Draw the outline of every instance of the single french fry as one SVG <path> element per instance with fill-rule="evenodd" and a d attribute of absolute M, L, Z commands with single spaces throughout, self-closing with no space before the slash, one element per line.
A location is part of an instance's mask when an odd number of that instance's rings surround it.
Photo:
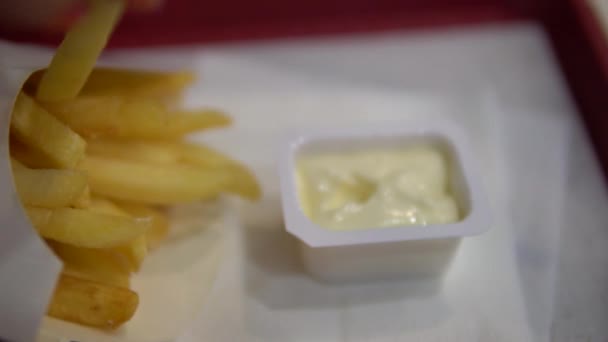
<path fill-rule="evenodd" d="M 77 205 L 86 192 L 87 186 L 87 178 L 84 172 L 75 170 L 53 169 L 29 169 L 16 160 L 12 159 L 12 166 L 14 179 L 17 190 L 22 202 L 28 205 L 49 208 L 59 208 L 73 205 Z"/>
<path fill-rule="evenodd" d="M 42 156 L 48 162 L 50 167 L 63 168 L 74 168 L 84 156 L 86 145 L 85 140 L 42 108 L 32 98 L 22 93 L 18 95 L 13 112 L 11 123 L 11 133 L 20 143 L 35 151 L 36 155 Z"/>
<path fill-rule="evenodd" d="M 91 199 L 90 211 L 98 213 L 133 218 L 138 219 L 142 219 L 150 221 L 150 225 L 144 234 L 141 235 L 123 245 L 109 249 L 114 253 L 120 255 L 126 262 L 129 266 L 130 270 L 135 271 L 139 270 L 147 253 L 145 236 L 149 230 L 153 227 L 153 219 L 146 217 L 134 217 L 120 207 L 112 201 L 108 199 L 96 196 Z"/>
<path fill-rule="evenodd" d="M 148 229 L 145 233 L 139 236 L 133 240 L 126 244 L 118 247 L 112 248 L 118 253 L 124 255 L 133 271 L 139 271 L 144 260 L 148 252 L 148 250 L 146 238 Z M 151 223 L 150 228 L 153 227 Z"/>
<path fill-rule="evenodd" d="M 117 204 L 124 210 L 129 213 L 133 217 L 150 217 L 152 222 L 150 227 L 146 233 L 147 249 L 153 249 L 159 246 L 161 242 L 165 239 L 169 231 L 169 223 L 167 217 L 161 210 L 137 203 L 127 202 L 118 202 Z"/>
<path fill-rule="evenodd" d="M 102 214 L 85 209 L 64 208 L 52 209 L 39 208 L 27 206 L 26 211 L 32 223 L 41 236 L 48 239 L 83 247 L 96 248 L 118 247 L 130 242 L 147 231 L 150 225 L 150 219 L 137 219 L 119 216 Z"/>
<path fill-rule="evenodd" d="M 175 141 L 130 141 L 106 139 L 91 139 L 87 145 L 87 152 L 94 156 L 113 158 L 157 164 L 174 164 L 178 163 L 198 167 L 202 170 L 215 170 L 225 172 L 232 180 L 226 190 L 250 200 L 258 200 L 261 195 L 261 189 L 253 173 L 244 165 L 211 148 L 192 143 Z"/>
<path fill-rule="evenodd" d="M 94 156 L 120 159 L 158 164 L 173 164 L 180 162 L 180 156 L 176 150 L 165 144 L 159 143 L 152 141 L 142 141 L 102 139 L 91 139 L 87 144 L 87 153 Z"/>
<path fill-rule="evenodd" d="M 54 163 L 48 160 L 42 153 L 38 153 L 25 145 L 15 138 L 11 137 L 9 142 L 10 148 L 10 154 L 13 159 L 17 160 L 24 165 L 31 168 L 51 168 Z"/>
<path fill-rule="evenodd" d="M 178 138 L 184 135 L 206 129 L 228 126 L 232 124 L 232 119 L 224 113 L 220 111 L 208 109 L 204 109 L 200 110 L 185 110 L 170 112 L 169 121 L 165 127 L 165 130 L 154 134 L 150 134 L 150 138 L 155 138 L 155 137 L 164 139 L 171 138 Z"/>
<path fill-rule="evenodd" d="M 42 76 L 36 94 L 36 98 L 42 101 L 61 101 L 74 99 L 82 88 L 93 68 L 98 57 L 105 46 L 114 27 L 123 11 L 125 2 L 120 0 L 94 0 L 89 2 L 91 6 L 86 14 L 78 20 L 66 35 L 63 41 L 57 50 L 48 68 Z"/>
<path fill-rule="evenodd" d="M 133 218 L 137 220 L 146 220 L 150 222 L 149 227 L 145 233 L 128 242 L 123 245 L 111 248 L 111 252 L 116 253 L 124 258 L 124 260 L 128 263 L 130 270 L 137 271 L 139 270 L 147 253 L 146 235 L 148 231 L 154 227 L 154 220 L 150 217 L 136 217 L 131 215 L 113 202 L 107 199 L 98 197 L 94 197 L 91 201 L 90 210 L 97 213 Z"/>
<path fill-rule="evenodd" d="M 180 141 L 164 141 L 159 144 L 164 144 L 179 152 L 180 157 L 180 161 L 193 165 L 205 167 L 216 167 L 231 166 L 239 163 L 222 153 L 210 147 L 195 143 Z"/>
<path fill-rule="evenodd" d="M 116 272 L 104 270 L 97 267 L 80 267 L 71 265 L 64 262 L 62 273 L 66 275 L 107 285 L 115 286 L 123 288 L 130 288 L 130 274 L 127 272 Z"/>
<path fill-rule="evenodd" d="M 123 255 L 116 253 L 112 248 L 89 248 L 72 245 L 50 240 L 46 240 L 47 244 L 60 259 L 65 263 L 78 268 L 93 268 L 105 270 L 112 272 L 125 273 L 130 274 L 132 270 Z"/>
<path fill-rule="evenodd" d="M 81 278 L 100 282 L 105 284 L 125 287 L 129 287 L 129 276 L 132 271 L 131 267 L 127 260 L 123 256 L 112 249 L 98 248 L 87 248 L 75 246 L 47 240 L 47 243 L 53 251 L 64 263 L 64 271 L 69 270 L 71 274 L 77 275 Z"/>
<path fill-rule="evenodd" d="M 67 102 L 47 103 L 43 105 L 61 121 L 83 136 L 92 137 L 109 137 L 135 139 L 163 139 L 176 138 L 186 134 L 205 129 L 227 126 L 231 123 L 231 119 L 223 113 L 213 110 L 171 112 L 161 101 L 155 99 L 134 97 L 112 96 L 82 96 Z"/>
<path fill-rule="evenodd" d="M 115 199 L 161 205 L 193 201 L 212 198 L 221 193 L 230 183 L 230 176 L 220 170 L 202 170 L 190 167 L 178 165 L 158 165 L 114 159 L 87 156 L 82 165 L 89 175 L 89 184 L 93 193 Z"/>
<path fill-rule="evenodd" d="M 82 95 L 117 95 L 135 97 L 155 97 L 172 96 L 180 92 L 187 86 L 193 83 L 195 76 L 193 73 L 185 71 L 171 72 L 143 71 L 137 71 L 125 69 L 105 68 L 95 68 L 90 75 L 81 92 Z"/>
<path fill-rule="evenodd" d="M 178 141 L 169 141 L 165 140 L 159 141 L 143 140 L 137 141 L 106 138 L 95 138 L 87 141 L 87 152 L 96 156 L 162 164 L 173 163 L 182 163 L 204 167 L 215 168 L 231 165 L 238 164 L 238 163 L 220 152 L 200 144 Z"/>
<path fill-rule="evenodd" d="M 91 203 L 91 195 L 90 188 L 87 183 L 83 192 L 75 201 L 72 207 L 84 209 L 89 207 Z"/>
<path fill-rule="evenodd" d="M 262 193 L 261 188 L 254 175 L 249 169 L 241 165 L 235 165 L 227 170 L 232 174 L 232 182 L 228 188 L 229 192 L 242 197 L 251 201 L 256 201 L 260 199 Z"/>
<path fill-rule="evenodd" d="M 208 147 L 192 143 L 182 142 L 169 142 L 166 144 L 172 144 L 173 148 L 180 151 L 180 160 L 185 163 L 202 167 L 210 167 L 224 169 L 231 177 L 232 181 L 228 189 L 232 193 L 253 201 L 258 200 L 261 196 L 261 188 L 254 174 L 244 165 Z"/>
<path fill-rule="evenodd" d="M 91 199 L 90 210 L 97 213 L 111 215 L 126 217 L 131 217 L 128 212 L 127 212 L 121 208 L 115 203 L 107 198 L 103 198 L 98 196 L 93 196 Z"/>
<path fill-rule="evenodd" d="M 59 278 L 47 312 L 49 316 L 99 328 L 115 328 L 127 321 L 134 315 L 139 302 L 138 294 L 126 288 L 117 287 L 62 274 Z"/>

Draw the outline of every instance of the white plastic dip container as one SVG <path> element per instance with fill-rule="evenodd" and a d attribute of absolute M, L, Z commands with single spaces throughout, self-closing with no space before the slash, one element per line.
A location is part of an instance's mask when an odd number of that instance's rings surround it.
<path fill-rule="evenodd" d="M 409 276 L 429 276 L 440 275 L 447 269 L 463 237 L 479 234 L 490 228 L 488 205 L 484 196 L 471 151 L 462 133 L 452 125 L 437 122 L 411 123 L 392 123 L 388 126 L 378 126 L 331 130 L 320 130 L 296 133 L 289 138 L 281 155 L 280 168 L 282 203 L 286 230 L 301 241 L 300 252 L 303 263 L 308 272 L 319 279 L 330 281 L 357 280 L 370 280 Z M 453 223 L 420 226 L 410 225 L 404 226 L 374 227 L 352 230 L 334 230 L 319 226 L 305 215 L 298 191 L 296 176 L 296 164 L 300 156 L 330 151 L 335 153 L 369 149 L 404 147 L 415 144 L 431 145 L 440 150 L 445 157 L 448 167 L 448 190 L 457 202 L 461 220 Z"/>

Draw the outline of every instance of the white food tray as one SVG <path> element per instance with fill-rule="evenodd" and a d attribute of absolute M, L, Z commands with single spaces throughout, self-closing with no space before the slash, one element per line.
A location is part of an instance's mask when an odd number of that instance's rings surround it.
<path fill-rule="evenodd" d="M 256 211 L 244 206 L 242 222 L 226 229 L 226 244 L 218 278 L 194 323 L 176 341 L 395 341 L 399 340 L 444 341 L 549 341 L 553 328 L 554 340 L 590 339 L 608 336 L 605 307 L 595 299 L 605 293 L 606 259 L 604 222 L 608 219 L 602 205 L 607 203 L 602 181 L 583 131 L 574 120 L 576 114 L 545 37 L 537 27 L 530 25 L 512 25 L 504 27 L 487 27 L 443 33 L 404 34 L 397 32 L 384 35 L 252 45 L 221 46 L 201 51 L 196 48 L 112 53 L 108 61 L 137 67 L 144 61 L 153 65 L 193 67 L 202 72 L 202 82 L 186 98 L 190 104 L 218 104 L 235 115 L 236 128 L 207 135 L 203 139 L 253 165 L 268 193 Z M 286 126 L 325 124 L 340 124 L 346 118 L 363 122 L 370 112 L 387 121 L 405 110 L 411 113 L 453 116 L 480 140 L 477 146 L 483 159 L 486 186 L 492 203 L 495 223 L 492 231 L 465 244 L 440 292 L 431 284 L 374 283 L 338 288 L 315 283 L 302 272 L 290 237 L 281 232 L 274 161 L 276 132 Z M 535 212 L 530 203 L 543 203 Z"/>

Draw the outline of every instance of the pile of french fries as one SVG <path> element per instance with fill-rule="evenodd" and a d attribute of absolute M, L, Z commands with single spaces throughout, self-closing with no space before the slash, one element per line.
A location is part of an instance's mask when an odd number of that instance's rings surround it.
<path fill-rule="evenodd" d="M 210 148 L 187 142 L 184 136 L 197 131 L 230 125 L 231 121 L 225 114 L 212 110 L 183 110 L 172 104 L 183 89 L 194 80 L 193 75 L 186 72 L 166 73 L 94 68 L 96 61 L 125 5 L 120 0 L 93 0 L 88 12 L 68 33 L 47 69 L 32 75 L 17 98 L 12 115 L 10 149 L 15 185 L 31 223 L 63 263 L 63 268 L 48 310 L 49 316 L 100 328 L 116 328 L 134 316 L 139 300 L 137 293 L 130 289 L 130 276 L 139 270 L 148 251 L 158 246 L 168 233 L 169 225 L 164 208 L 179 203 L 212 199 L 223 193 L 232 193 L 252 201 L 260 197 L 260 188 L 253 174 L 243 165 Z"/>

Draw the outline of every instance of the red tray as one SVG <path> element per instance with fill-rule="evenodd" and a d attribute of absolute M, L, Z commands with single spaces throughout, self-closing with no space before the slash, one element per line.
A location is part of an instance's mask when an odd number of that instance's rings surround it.
<path fill-rule="evenodd" d="M 240 0 L 207 1 L 193 0 L 166 0 L 162 12 L 149 14 L 129 14 L 123 19 L 110 43 L 111 47 L 193 44 L 233 40 L 266 39 L 316 35 L 339 34 L 387 30 L 397 28 L 420 29 L 432 29 L 440 27 L 523 20 L 535 20 L 542 24 L 548 33 L 564 74 L 581 113 L 605 173 L 608 176 L 608 135 L 602 134 L 608 127 L 608 45 L 597 21 L 585 0 L 336 0 L 332 1 L 322 0 L 292 1 L 270 0 L 252 1 Z M 46 43 L 56 43 L 60 37 L 7 33 L 0 32 L 0 37 L 21 41 L 34 41 Z"/>

